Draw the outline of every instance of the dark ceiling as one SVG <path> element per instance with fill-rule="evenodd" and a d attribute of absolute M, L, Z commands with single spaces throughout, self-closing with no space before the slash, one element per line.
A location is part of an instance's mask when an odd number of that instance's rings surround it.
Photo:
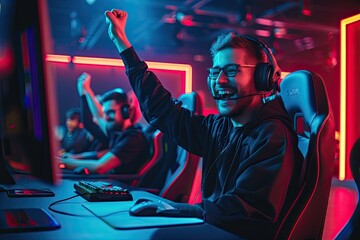
<path fill-rule="evenodd" d="M 116 8 L 125 9 L 129 14 L 127 32 L 130 40 L 137 49 L 152 53 L 184 54 L 199 55 L 206 54 L 211 43 L 219 33 L 233 31 L 243 34 L 248 34 L 259 38 L 273 48 L 279 59 L 298 54 L 309 52 L 313 55 L 323 55 L 323 51 L 331 51 L 339 46 L 340 19 L 360 13 L 360 0 L 285 0 L 279 1 L 257 0 L 189 0 L 184 1 L 174 0 L 83 0 L 49 0 L 49 6 L 55 47 L 55 51 L 59 53 L 98 55 L 113 55 L 116 50 L 108 38 L 103 14 L 105 10 Z"/>

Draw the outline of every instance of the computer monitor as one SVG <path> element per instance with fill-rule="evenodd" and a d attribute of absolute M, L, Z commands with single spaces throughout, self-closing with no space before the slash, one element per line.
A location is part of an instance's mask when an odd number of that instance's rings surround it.
<path fill-rule="evenodd" d="M 23 166 L 35 177 L 51 183 L 57 183 L 57 161 L 55 157 L 58 149 L 58 142 L 55 137 L 57 122 L 57 100 L 54 81 L 54 74 L 51 64 L 44 61 L 47 53 L 52 53 L 52 42 L 48 12 L 47 1 L 39 0 L 0 0 L 0 27 L 1 31 L 0 44 L 0 63 L 7 63 L 7 68 L 0 68 L 0 117 L 1 125 L 0 132 L 2 151 L 0 161 L 4 161 L 0 165 L 1 171 L 6 172 L 5 165 L 16 165 Z"/>

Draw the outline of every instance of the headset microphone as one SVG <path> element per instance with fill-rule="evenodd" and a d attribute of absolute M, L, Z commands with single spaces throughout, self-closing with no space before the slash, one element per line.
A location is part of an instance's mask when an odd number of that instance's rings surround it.
<path fill-rule="evenodd" d="M 256 92 L 258 93 L 254 93 L 246 95 L 235 97 L 226 97 L 216 96 L 214 95 L 212 96 L 214 100 L 235 100 L 248 97 L 258 95 L 264 95 L 268 92 Z"/>

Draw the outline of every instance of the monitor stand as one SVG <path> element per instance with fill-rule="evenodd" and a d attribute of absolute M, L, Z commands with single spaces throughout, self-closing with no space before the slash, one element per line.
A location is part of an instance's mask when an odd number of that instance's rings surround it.
<path fill-rule="evenodd" d="M 3 157 L 1 157 L 2 159 L 0 159 L 0 184 L 10 184 L 8 185 L 14 184 L 16 183 L 9 172 L 5 164 L 2 164 L 3 161 Z"/>
<path fill-rule="evenodd" d="M 4 150 L 3 141 L 1 138 L 0 143 L 0 184 L 14 184 L 16 183 L 11 174 L 10 173 L 10 168 L 5 160 L 4 155 Z"/>

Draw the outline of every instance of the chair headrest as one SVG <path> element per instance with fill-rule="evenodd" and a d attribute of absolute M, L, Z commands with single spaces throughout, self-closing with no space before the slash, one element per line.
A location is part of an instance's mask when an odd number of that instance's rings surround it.
<path fill-rule="evenodd" d="M 327 94 L 322 78 L 316 74 L 306 70 L 298 70 L 287 75 L 280 83 L 280 94 L 283 100 L 285 106 L 291 118 L 296 121 L 297 117 L 303 117 L 305 123 L 309 129 L 313 129 L 313 124 L 317 124 L 317 122 L 322 122 L 325 117 L 330 113 Z M 296 127 L 296 122 L 293 123 Z"/>
<path fill-rule="evenodd" d="M 178 100 L 182 102 L 182 107 L 183 107 L 191 111 L 201 114 L 202 108 L 202 107 L 199 95 L 195 92 L 191 92 L 189 93 L 185 93 L 179 96 Z"/>

